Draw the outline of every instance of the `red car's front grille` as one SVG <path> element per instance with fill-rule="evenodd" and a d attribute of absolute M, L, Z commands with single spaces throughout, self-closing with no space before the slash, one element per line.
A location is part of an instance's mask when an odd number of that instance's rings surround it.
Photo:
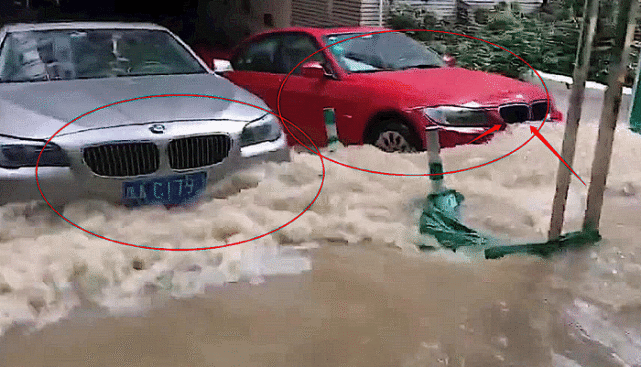
<path fill-rule="evenodd" d="M 532 104 L 532 120 L 535 121 L 540 121 L 544 119 L 546 115 L 548 107 L 548 105 L 547 101 L 543 101 L 541 102 L 537 102 Z"/>
<path fill-rule="evenodd" d="M 517 123 L 528 121 L 541 121 L 545 118 L 548 108 L 548 101 L 539 101 L 531 104 L 532 105 L 521 104 L 507 105 L 499 107 L 499 113 L 502 119 L 508 124 Z"/>
<path fill-rule="evenodd" d="M 521 122 L 528 121 L 530 116 L 530 110 L 529 106 L 525 105 L 509 105 L 507 106 L 503 106 L 499 108 L 499 112 L 502 119 L 507 123 L 517 123 Z"/>

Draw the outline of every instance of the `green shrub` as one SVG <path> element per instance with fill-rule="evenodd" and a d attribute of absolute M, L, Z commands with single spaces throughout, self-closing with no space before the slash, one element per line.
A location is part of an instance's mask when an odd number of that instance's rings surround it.
<path fill-rule="evenodd" d="M 580 20 L 583 4 L 583 0 L 554 0 L 540 12 L 526 17 L 520 16 L 520 9 L 504 4 L 499 4 L 495 10 L 477 10 L 474 15 L 474 24 L 449 24 L 424 15 L 404 9 L 402 13 L 407 22 L 403 28 L 396 25 L 395 29 L 417 28 L 421 25 L 425 28 L 460 33 L 476 37 L 501 46 L 519 56 L 537 70 L 560 75 L 572 76 L 580 33 Z M 415 32 L 411 36 L 429 45 L 440 53 L 448 52 L 456 57 L 459 65 L 466 68 L 497 73 L 516 78 L 531 70 L 528 66 L 512 54 L 485 42 L 453 35 L 430 32 Z M 600 16 L 591 61 L 588 79 L 606 84 L 610 61 L 610 51 L 612 46 L 616 19 L 613 15 L 616 9 L 615 4 L 601 2 Z M 625 84 L 631 87 L 639 53 L 639 48 L 634 48 L 631 53 L 629 70 Z"/>
<path fill-rule="evenodd" d="M 476 23 L 481 24 L 487 24 L 489 21 L 489 12 L 488 10 L 483 8 L 478 8 L 474 13 L 474 18 Z"/>
<path fill-rule="evenodd" d="M 398 29 L 396 30 L 405 29 L 418 29 L 422 27 L 417 20 L 413 17 L 409 15 L 400 13 L 402 14 L 392 14 L 388 21 L 388 25 L 393 29 Z M 425 33 L 424 31 L 420 33 Z"/>
<path fill-rule="evenodd" d="M 437 26 L 439 22 L 437 16 L 432 12 L 428 12 L 424 15 L 423 20 L 423 24 L 422 24 L 425 29 L 435 29 Z"/>
<path fill-rule="evenodd" d="M 499 12 L 491 16 L 489 21 L 486 26 L 488 30 L 505 30 L 513 28 L 518 27 L 518 21 L 513 15 L 506 12 Z"/>

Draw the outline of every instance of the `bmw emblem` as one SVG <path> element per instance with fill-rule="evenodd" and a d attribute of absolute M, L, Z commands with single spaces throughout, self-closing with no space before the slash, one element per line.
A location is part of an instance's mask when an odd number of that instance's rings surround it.
<path fill-rule="evenodd" d="M 164 132 L 165 128 L 165 126 L 161 124 L 153 124 L 149 129 L 152 133 L 157 134 L 161 134 Z"/>

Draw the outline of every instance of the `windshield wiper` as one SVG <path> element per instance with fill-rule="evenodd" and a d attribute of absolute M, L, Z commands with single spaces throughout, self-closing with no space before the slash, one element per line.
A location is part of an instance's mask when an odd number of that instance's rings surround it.
<path fill-rule="evenodd" d="M 50 80 L 48 76 L 43 76 L 38 78 L 24 79 L 0 79 L 0 83 L 24 83 L 35 82 L 48 81 Z"/>
<path fill-rule="evenodd" d="M 440 66 L 441 65 L 433 64 L 419 64 L 415 65 L 406 66 L 400 69 L 400 70 L 415 69 L 413 68 L 420 69 L 424 69 L 439 68 Z"/>
<path fill-rule="evenodd" d="M 378 68 L 378 67 L 374 69 L 358 70 L 350 71 L 353 73 L 370 73 L 388 71 L 394 71 L 397 69 L 389 68 Z"/>

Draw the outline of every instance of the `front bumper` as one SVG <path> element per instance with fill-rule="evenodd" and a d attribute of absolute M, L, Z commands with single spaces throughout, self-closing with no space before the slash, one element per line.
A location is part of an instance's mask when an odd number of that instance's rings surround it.
<path fill-rule="evenodd" d="M 79 160 L 70 167 L 38 167 L 38 181 L 40 185 L 41 193 L 36 182 L 35 167 L 12 169 L 0 168 L 0 205 L 21 202 L 44 201 L 42 194 L 52 206 L 61 206 L 76 200 L 87 199 L 99 199 L 117 203 L 121 203 L 123 182 L 137 180 L 142 178 L 149 179 L 206 171 L 208 175 L 208 184 L 214 183 L 238 171 L 266 162 L 285 162 L 290 161 L 290 153 L 285 136 L 283 133 L 278 140 L 271 142 L 265 142 L 241 148 L 234 145 L 228 156 L 221 162 L 209 167 L 177 172 L 165 167 L 150 175 L 123 178 L 117 177 L 101 177 L 94 174 L 85 166 L 78 169 Z"/>
<path fill-rule="evenodd" d="M 283 133 L 277 141 L 261 143 L 241 148 L 240 156 L 240 160 L 242 168 L 247 168 L 259 164 L 269 162 L 287 162 L 291 161 L 290 149 L 288 148 L 286 135 Z"/>
<path fill-rule="evenodd" d="M 494 134 L 495 133 L 491 133 L 478 139 L 482 134 L 489 130 L 491 126 L 480 128 L 460 128 L 442 127 L 439 130 L 439 140 L 441 148 L 450 148 L 455 146 L 468 144 L 474 140 L 473 144 L 478 144 L 485 143 L 491 140 Z M 501 130 L 505 129 L 505 125 L 502 125 Z"/>
<path fill-rule="evenodd" d="M 505 130 L 508 125 L 501 117 L 498 108 L 492 108 L 486 110 L 488 120 L 485 126 L 464 127 L 439 125 L 439 140 L 442 148 L 448 148 L 468 144 L 474 140 L 473 144 L 481 144 L 490 141 L 497 132 Z M 557 123 L 563 121 L 563 114 L 554 106 L 547 117 L 546 122 L 553 122 Z M 422 112 L 422 108 L 412 110 L 413 118 L 428 126 L 432 126 L 436 123 L 426 119 Z M 495 124 L 500 126 L 499 130 L 479 138 L 482 134 L 491 129 Z M 513 124 L 534 124 L 539 125 L 544 121 L 526 121 Z M 424 147 L 426 143 L 422 135 Z"/>
<path fill-rule="evenodd" d="M 69 202 L 80 197 L 82 192 L 81 187 L 70 167 L 40 167 L 38 170 L 38 180 L 43 193 L 49 202 L 54 206 Z M 26 168 L 12 169 L 0 168 L 0 205 L 15 202 L 28 202 L 36 200 L 44 201 L 37 186 L 35 168 L 31 167 L 24 167 Z"/>

